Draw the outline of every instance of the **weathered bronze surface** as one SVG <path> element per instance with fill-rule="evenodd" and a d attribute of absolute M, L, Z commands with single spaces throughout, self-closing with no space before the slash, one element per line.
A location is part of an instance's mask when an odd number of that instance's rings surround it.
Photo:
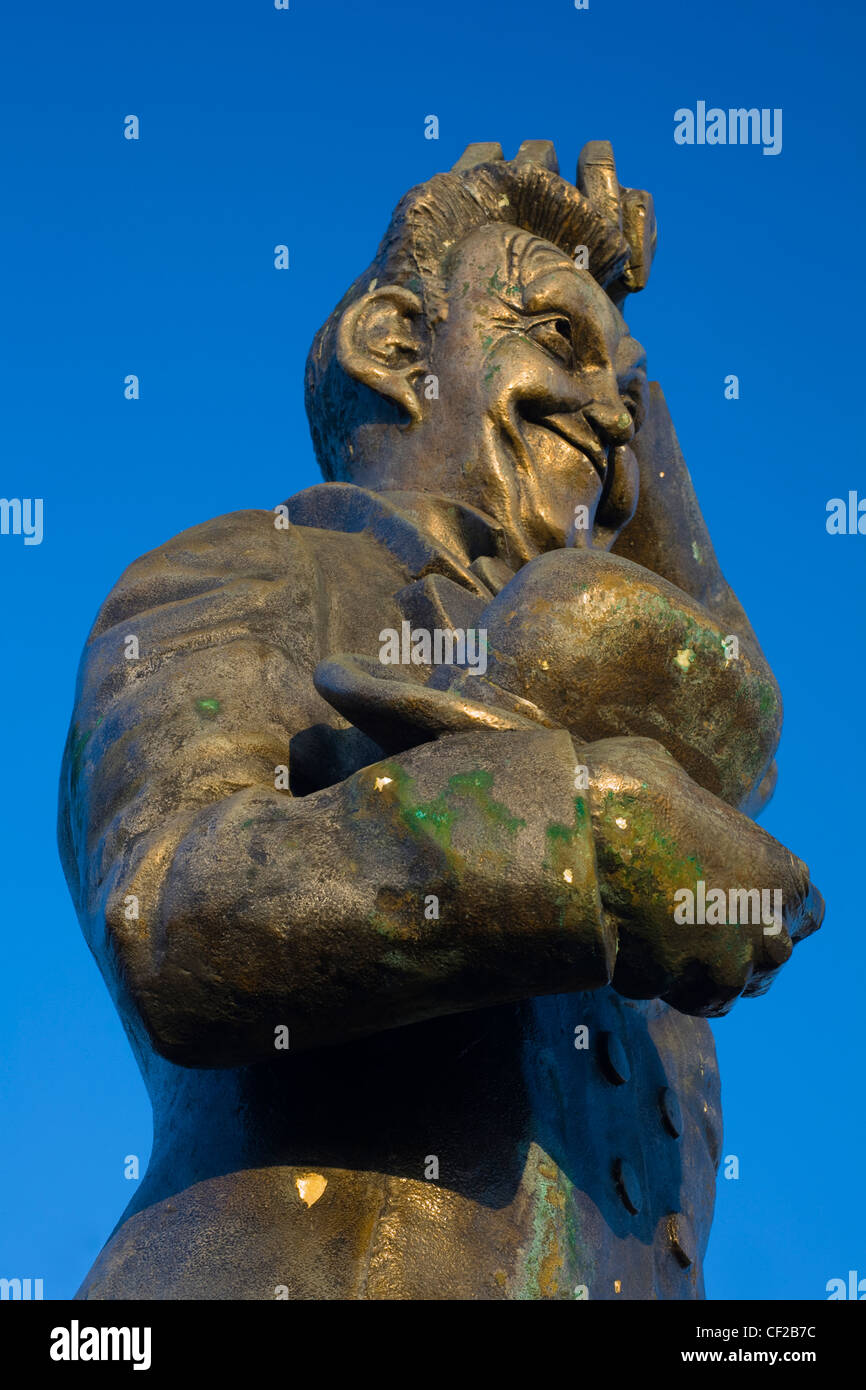
<path fill-rule="evenodd" d="M 194 527 L 131 565 L 107 599 L 86 645 L 62 775 L 59 833 L 64 866 L 85 933 L 115 998 L 154 1102 L 155 1144 L 149 1171 L 78 1295 L 90 1299 L 597 1299 L 699 1298 L 721 1141 L 718 1074 L 707 1018 L 764 989 L 823 912 L 805 865 L 750 820 L 771 795 L 781 720 L 780 692 L 744 613 L 720 572 L 664 402 L 620 309 L 646 283 L 656 238 L 650 195 L 619 186 L 609 145 L 594 141 L 581 154 L 576 186 L 559 177 L 550 142 L 530 141 L 508 162 L 497 145 L 471 146 L 454 170 L 410 191 L 396 211 L 378 253 L 318 334 L 309 358 L 306 402 L 325 481 L 272 510 L 238 512 Z M 683 891 L 725 890 L 718 921 L 678 922 L 675 905 Z M 782 894 L 782 917 L 737 922 L 734 890 Z M 431 645 L 437 633 L 487 633 L 473 660 Z M 399 650 L 419 663 L 382 660 L 390 629 Z"/>

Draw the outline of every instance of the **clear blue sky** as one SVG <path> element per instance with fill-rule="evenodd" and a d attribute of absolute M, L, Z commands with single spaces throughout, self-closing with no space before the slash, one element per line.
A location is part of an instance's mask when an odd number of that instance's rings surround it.
<path fill-rule="evenodd" d="M 3 767 L 2 840 L 3 1007 L 0 1028 L 0 1276 L 43 1277 L 48 1298 L 73 1293 L 131 1194 L 123 1157 L 150 1151 L 150 1107 L 119 1022 L 80 934 L 55 851 L 56 782 L 80 650 L 100 602 L 129 561 L 201 519 L 240 508 L 270 506 L 318 478 L 303 413 L 302 369 L 312 334 L 375 249 L 393 205 L 408 187 L 451 165 L 469 140 L 499 140 L 510 155 L 524 138 L 554 138 L 567 175 L 585 139 L 611 139 L 622 182 L 654 191 L 661 231 L 651 287 L 628 306 L 629 318 L 666 393 L 718 552 L 775 669 L 787 703 L 779 790 L 762 823 L 808 862 L 829 904 L 824 932 L 802 947 L 767 999 L 743 1002 L 715 1029 L 722 1067 L 727 1153 L 740 1158 L 740 1180 L 721 1181 L 706 1280 L 710 1297 L 822 1299 L 828 1279 L 866 1270 L 863 1205 L 862 1019 L 864 938 L 854 884 L 862 862 L 864 537 L 826 534 L 826 501 L 866 487 L 861 420 L 863 11 L 855 0 L 739 0 L 696 6 L 677 0 L 592 0 L 586 12 L 566 0 L 415 0 L 293 0 L 285 13 L 268 0 L 44 3 L 7 9 L 2 31 L 2 459 L 0 496 L 44 498 L 43 544 L 0 535 Z M 674 110 L 707 106 L 783 109 L 783 150 L 674 144 Z M 275 244 L 290 245 L 291 270 L 273 269 Z M 126 374 L 141 377 L 141 400 L 123 400 Z M 141 140 L 123 139 L 123 118 L 140 116 Z M 727 374 L 740 376 L 741 399 L 724 400 Z M 439 116 L 440 140 L 424 139 L 426 115 Z"/>

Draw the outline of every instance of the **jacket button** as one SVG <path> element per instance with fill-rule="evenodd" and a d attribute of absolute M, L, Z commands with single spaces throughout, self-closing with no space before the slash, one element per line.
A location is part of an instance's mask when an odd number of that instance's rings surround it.
<path fill-rule="evenodd" d="M 642 1201 L 641 1191 L 637 1176 L 631 1165 L 625 1160 L 619 1159 L 614 1162 L 614 1175 L 619 1195 L 623 1203 L 632 1214 L 637 1214 L 641 1211 Z"/>
<path fill-rule="evenodd" d="M 659 1102 L 663 1123 L 665 1128 L 673 1138 L 679 1138 L 683 1129 L 683 1121 L 681 1108 L 676 1093 L 670 1088 L 663 1088 L 659 1095 Z"/>
<path fill-rule="evenodd" d="M 613 1084 L 620 1085 L 629 1081 L 631 1074 L 629 1062 L 623 1045 L 617 1035 L 607 1032 L 602 1032 L 599 1037 L 599 1058 L 603 1072 Z"/>
<path fill-rule="evenodd" d="M 687 1268 L 694 1263 L 696 1251 L 696 1245 L 694 1233 L 690 1223 L 682 1213 L 670 1215 L 667 1219 L 667 1234 L 671 1250 L 678 1262 L 683 1268 Z"/>

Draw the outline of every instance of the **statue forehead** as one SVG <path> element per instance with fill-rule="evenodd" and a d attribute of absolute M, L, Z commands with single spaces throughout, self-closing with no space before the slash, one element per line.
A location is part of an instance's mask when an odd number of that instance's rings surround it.
<path fill-rule="evenodd" d="M 492 222 L 474 229 L 463 238 L 455 249 L 453 263 L 492 254 L 507 264 L 510 271 L 524 283 L 538 273 L 557 268 L 576 272 L 576 267 L 567 254 L 550 242 L 522 228 L 503 222 Z"/>
<path fill-rule="evenodd" d="M 455 247 L 449 279 L 459 286 L 460 277 L 473 269 L 491 272 L 491 267 L 502 282 L 500 293 L 513 307 L 517 307 L 515 291 L 524 299 L 527 291 L 552 276 L 562 276 L 563 286 L 576 296 L 586 308 L 594 310 L 617 335 L 630 336 L 628 328 L 620 312 L 588 270 L 577 266 L 568 254 L 554 244 L 524 229 L 505 223 L 490 223 L 472 231 Z"/>

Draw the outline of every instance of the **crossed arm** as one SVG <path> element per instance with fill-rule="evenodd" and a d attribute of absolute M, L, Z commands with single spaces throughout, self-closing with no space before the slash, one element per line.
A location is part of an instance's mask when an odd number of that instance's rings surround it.
<path fill-rule="evenodd" d="M 86 649 L 62 777 L 59 844 L 86 936 L 106 976 L 120 979 L 158 1054 L 188 1066 L 241 1066 L 273 1055 L 275 1028 L 288 1026 L 293 1048 L 318 1046 L 437 1016 L 544 994 L 614 986 L 635 997 L 660 995 L 689 1013 L 723 1012 L 743 990 L 759 988 L 791 952 L 791 936 L 813 929 L 805 866 L 745 817 L 699 788 L 652 739 L 617 739 L 578 748 L 564 729 L 457 732 L 372 764 L 306 796 L 293 796 L 276 770 L 290 765 L 292 737 L 318 723 L 342 723 L 314 691 L 311 671 L 326 652 L 315 638 L 319 581 L 308 547 L 261 525 L 262 553 L 225 518 L 178 539 L 130 569 L 103 610 Z M 672 891 L 700 876 L 727 887 L 733 860 L 742 882 L 785 888 L 787 930 L 770 939 L 757 929 L 677 927 L 671 916 Z M 589 766 L 589 790 L 576 790 L 576 765 Z M 123 655 L 130 634 L 138 641 L 138 659 Z"/>
<path fill-rule="evenodd" d="M 482 733 L 458 734 L 360 770 L 330 787 L 298 798 L 283 788 L 293 735 L 325 719 L 342 722 L 314 692 L 310 673 L 320 653 L 302 637 L 316 622 L 309 600 L 317 588 L 303 549 L 277 549 L 272 527 L 268 556 L 247 575 L 236 544 L 199 546 L 182 539 L 132 568 L 106 606 L 85 653 L 61 781 L 60 849 L 87 938 L 105 974 L 119 973 L 158 1053 L 189 1065 L 238 1065 L 272 1055 L 276 1026 L 289 1026 L 293 1048 L 320 1045 L 442 1014 L 561 989 L 593 988 L 609 981 L 616 941 L 599 903 L 591 830 L 574 822 L 574 751 L 568 734 L 541 729 L 494 738 Z M 138 638 L 139 660 L 124 660 L 127 636 Z M 279 616 L 286 603 L 296 605 L 290 627 Z"/>

